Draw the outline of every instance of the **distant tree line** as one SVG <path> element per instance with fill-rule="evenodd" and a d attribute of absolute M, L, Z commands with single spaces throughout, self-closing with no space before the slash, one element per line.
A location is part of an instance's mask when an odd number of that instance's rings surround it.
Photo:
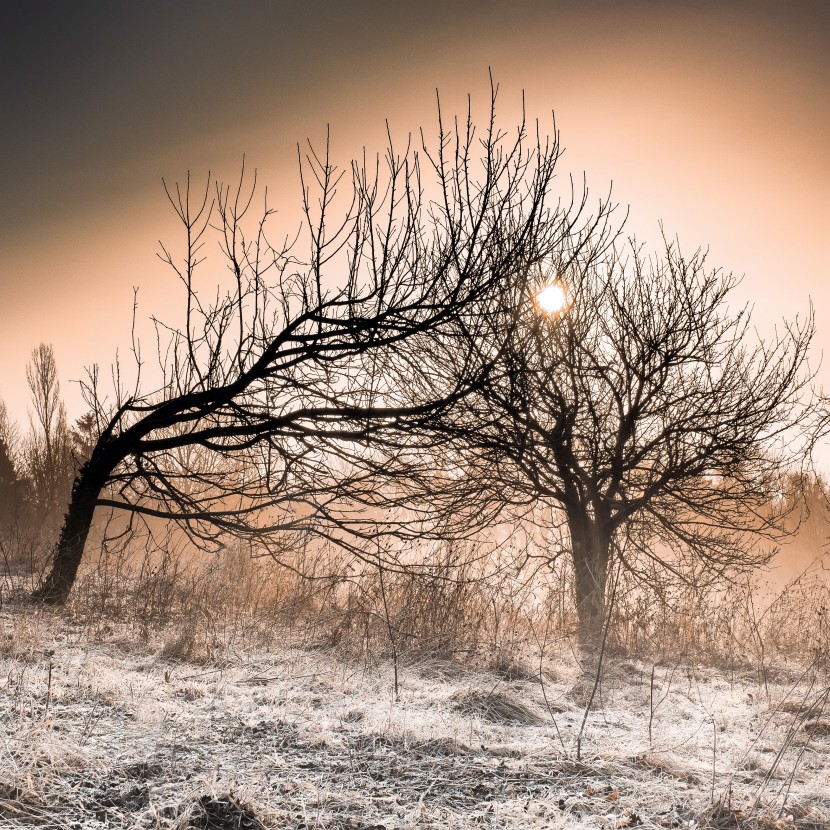
<path fill-rule="evenodd" d="M 9 539 L 24 533 L 40 536 L 55 532 L 62 520 L 76 473 L 91 452 L 96 439 L 93 413 L 86 413 L 72 423 L 68 421 L 61 392 L 55 355 L 51 344 L 40 344 L 33 351 L 25 371 L 30 393 L 27 428 L 23 429 L 10 419 L 6 404 L 0 400 L 0 544 L 7 558 L 12 555 Z"/>

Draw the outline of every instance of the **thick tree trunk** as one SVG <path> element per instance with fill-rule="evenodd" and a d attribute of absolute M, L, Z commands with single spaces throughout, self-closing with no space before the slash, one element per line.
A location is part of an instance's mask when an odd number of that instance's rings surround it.
<path fill-rule="evenodd" d="M 586 646 L 598 645 L 602 637 L 606 614 L 606 588 L 610 555 L 611 532 L 607 525 L 587 517 L 573 517 L 569 522 L 575 578 L 576 607 L 578 618 L 578 631 L 580 642 Z"/>
<path fill-rule="evenodd" d="M 92 522 L 97 499 L 107 477 L 88 461 L 77 474 L 59 538 L 54 550 L 51 570 L 34 593 L 33 600 L 49 604 L 64 604 L 75 580 L 83 555 L 85 545 Z"/>

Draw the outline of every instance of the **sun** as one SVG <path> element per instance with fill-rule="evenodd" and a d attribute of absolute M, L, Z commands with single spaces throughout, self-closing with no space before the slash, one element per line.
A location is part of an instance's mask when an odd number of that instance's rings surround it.
<path fill-rule="evenodd" d="M 556 314 L 565 310 L 568 304 L 568 298 L 564 286 L 558 281 L 554 281 L 541 290 L 534 298 L 543 311 L 549 314 Z"/>

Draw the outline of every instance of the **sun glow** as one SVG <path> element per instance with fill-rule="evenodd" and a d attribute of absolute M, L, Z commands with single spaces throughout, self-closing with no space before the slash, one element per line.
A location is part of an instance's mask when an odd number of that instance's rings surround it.
<path fill-rule="evenodd" d="M 544 312 L 550 314 L 555 314 L 563 312 L 566 308 L 568 304 L 568 298 L 564 286 L 558 281 L 554 281 L 548 285 L 537 294 L 535 298 L 537 303 Z"/>

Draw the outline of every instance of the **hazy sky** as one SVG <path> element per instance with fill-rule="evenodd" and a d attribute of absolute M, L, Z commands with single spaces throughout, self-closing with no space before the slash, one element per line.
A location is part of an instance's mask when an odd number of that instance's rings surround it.
<path fill-rule="evenodd" d="M 462 107 L 467 91 L 483 106 L 488 96 L 488 66 L 501 86 L 501 109 L 509 118 L 525 89 L 529 114 L 545 117 L 554 109 L 566 151 L 562 169 L 585 174 L 597 196 L 612 183 L 615 198 L 632 209 L 628 229 L 656 243 L 659 222 L 687 248 L 709 247 L 711 263 L 745 276 L 740 295 L 754 303 L 760 329 L 815 305 L 819 329 L 816 355 L 827 353 L 821 377 L 830 386 L 830 5 L 825 2 L 488 2 L 205 2 L 117 2 L 20 2 L 5 10 L 0 43 L 2 97 L 0 235 L 0 394 L 15 417 L 24 420 L 28 399 L 23 366 L 39 341 L 53 342 L 71 416 L 81 414 L 79 397 L 70 383 L 92 361 L 106 365 L 127 342 L 134 286 L 139 286 L 139 314 L 172 316 L 170 279 L 155 256 L 157 240 L 178 241 L 160 179 L 236 173 L 244 153 L 276 199 L 292 212 L 297 206 L 296 145 L 308 137 L 319 142 L 331 124 L 333 155 L 345 163 L 362 148 L 382 150 L 385 118 L 397 134 L 434 127 L 436 86 L 448 111 Z"/>

